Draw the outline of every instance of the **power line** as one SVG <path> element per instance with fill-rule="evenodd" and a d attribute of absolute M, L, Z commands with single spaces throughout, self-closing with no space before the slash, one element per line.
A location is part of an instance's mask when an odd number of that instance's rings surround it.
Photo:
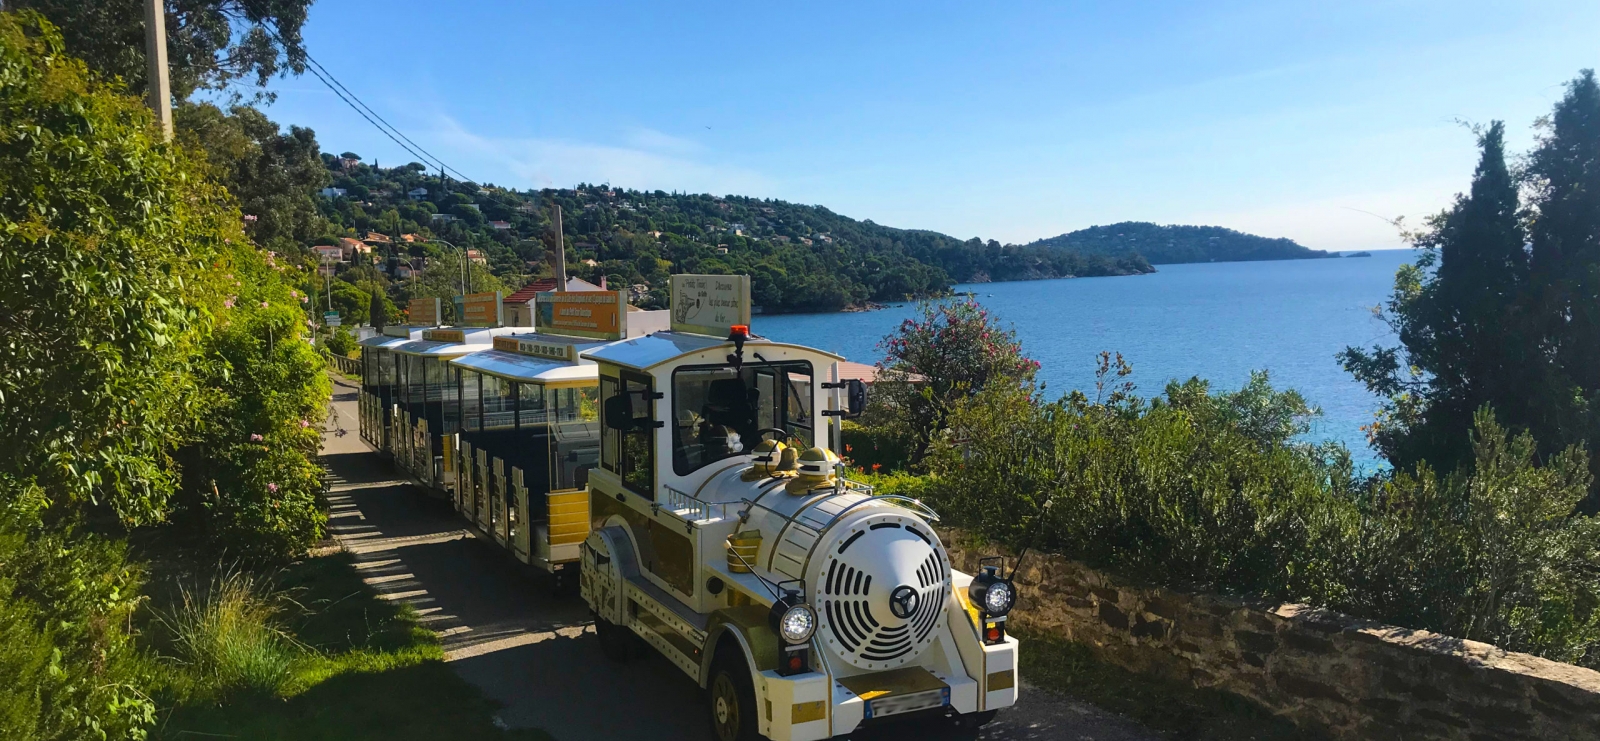
<path fill-rule="evenodd" d="M 474 180 L 430 153 L 412 140 L 363 102 L 308 53 L 301 49 L 309 65 L 305 68 L 356 112 L 403 149 L 419 159 L 436 166 L 443 172 L 447 171 L 455 174 L 459 179 L 470 184 L 477 184 Z M 265 22 L 263 27 L 282 44 L 286 43 L 275 27 Z"/>

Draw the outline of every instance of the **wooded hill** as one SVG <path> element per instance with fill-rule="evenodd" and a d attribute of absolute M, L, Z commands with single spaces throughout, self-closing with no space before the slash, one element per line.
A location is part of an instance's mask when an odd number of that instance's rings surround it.
<path fill-rule="evenodd" d="M 1274 260 L 1339 257 L 1336 253 L 1307 248 L 1287 238 L 1268 238 L 1214 226 L 1161 225 L 1145 222 L 1123 222 L 1115 224 L 1092 227 L 1029 243 L 1028 247 L 1064 249 L 1088 255 L 1113 257 L 1131 254 L 1141 255 L 1153 264 Z"/>
<path fill-rule="evenodd" d="M 1089 255 L 1052 247 L 1007 245 L 975 238 L 964 241 L 932 231 L 896 229 L 839 215 L 823 207 L 742 197 L 638 191 L 583 184 L 568 190 L 517 191 L 440 179 L 414 164 L 388 169 L 326 154 L 322 157 L 341 195 L 318 197 L 324 218 L 358 238 L 373 230 L 393 238 L 408 233 L 441 238 L 463 249 L 477 249 L 488 259 L 490 270 L 510 287 L 533 275 L 548 274 L 552 205 L 562 206 L 569 273 L 597 282 L 605 276 L 613 286 L 634 286 L 636 304 L 648 308 L 665 306 L 667 278 L 674 273 L 750 274 L 753 279 L 753 302 L 768 312 L 835 311 L 866 304 L 944 294 L 957 282 L 1139 274 L 1154 270 L 1138 255 Z M 420 244 L 397 244 L 392 248 L 378 247 L 379 257 L 398 261 L 409 255 L 443 254 Z"/>

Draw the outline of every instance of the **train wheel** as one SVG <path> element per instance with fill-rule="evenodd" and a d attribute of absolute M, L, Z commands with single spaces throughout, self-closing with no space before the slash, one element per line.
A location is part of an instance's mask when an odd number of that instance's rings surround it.
<path fill-rule="evenodd" d="M 726 646 L 719 650 L 710 678 L 708 696 L 713 731 L 718 741 L 756 741 L 760 738 L 757 728 L 754 690 L 749 670 L 738 647 Z"/>
<path fill-rule="evenodd" d="M 620 663 L 631 663 L 641 655 L 640 638 L 629 629 L 598 617 L 595 621 L 595 631 L 603 653 L 608 659 Z"/>

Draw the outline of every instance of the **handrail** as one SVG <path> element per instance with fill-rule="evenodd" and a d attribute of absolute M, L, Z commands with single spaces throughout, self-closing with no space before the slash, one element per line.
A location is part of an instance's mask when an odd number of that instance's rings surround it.
<path fill-rule="evenodd" d="M 657 509 L 665 509 L 675 515 L 690 522 L 711 519 L 713 511 L 717 511 L 717 516 L 726 518 L 727 503 L 717 503 L 707 502 L 663 483 L 662 488 L 665 494 L 664 501 L 656 504 Z"/>

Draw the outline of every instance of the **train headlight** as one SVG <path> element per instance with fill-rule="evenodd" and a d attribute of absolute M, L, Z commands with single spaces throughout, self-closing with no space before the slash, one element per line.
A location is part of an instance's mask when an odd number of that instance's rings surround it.
<path fill-rule="evenodd" d="M 814 634 L 817 623 L 816 612 L 807 604 L 797 604 L 787 608 L 780 617 L 778 623 L 778 632 L 785 642 L 792 644 L 804 643 Z"/>
<path fill-rule="evenodd" d="M 998 617 L 1006 615 L 1015 604 L 1016 594 L 1012 582 L 999 576 L 998 567 L 985 564 L 970 584 L 968 594 L 969 598 L 985 615 Z"/>

